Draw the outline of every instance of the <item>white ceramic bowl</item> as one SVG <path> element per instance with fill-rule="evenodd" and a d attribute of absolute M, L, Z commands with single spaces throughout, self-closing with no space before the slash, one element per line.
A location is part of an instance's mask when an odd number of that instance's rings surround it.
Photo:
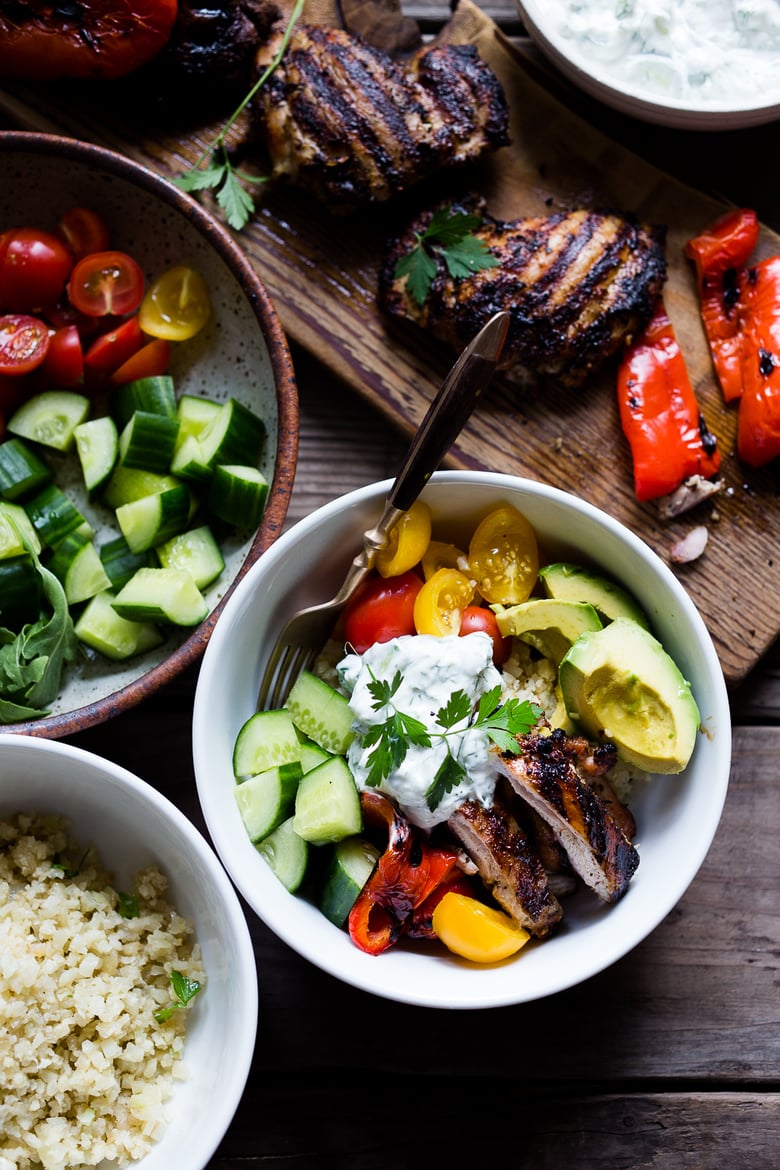
<path fill-rule="evenodd" d="M 780 118 L 780 82 L 756 86 L 750 94 L 741 94 L 737 86 L 725 87 L 722 97 L 715 99 L 697 99 L 689 95 L 678 97 L 665 95 L 638 75 L 629 79 L 621 75 L 613 61 L 601 59 L 597 53 L 563 32 L 561 21 L 562 4 L 551 4 L 546 0 L 515 0 L 525 27 L 538 46 L 568 79 L 592 96 L 625 113 L 649 122 L 681 129 L 700 130 L 725 130 L 760 125 Z M 605 6 L 605 16 L 618 7 L 614 4 Z"/>
<path fill-rule="evenodd" d="M 257 975 L 250 933 L 237 896 L 212 849 L 186 816 L 150 785 L 114 763 L 71 745 L 22 735 L 0 734 L 0 818 L 25 811 L 47 811 L 68 817 L 70 835 L 80 843 L 93 844 L 112 871 L 117 889 L 129 889 L 132 876 L 146 865 L 155 864 L 169 877 L 168 897 L 178 911 L 193 922 L 208 981 L 201 994 L 190 1004 L 184 1054 L 190 1076 L 175 1089 L 170 1126 L 145 1158 L 132 1164 L 134 1170 L 203 1170 L 231 1122 L 245 1086 L 254 1049 L 258 1009 Z"/>
<path fill-rule="evenodd" d="M 293 367 L 282 327 L 262 281 L 227 230 L 194 200 L 165 179 L 129 159 L 95 145 L 51 135 L 0 131 L 0 233 L 8 227 L 30 225 L 52 230 L 62 212 L 75 205 L 91 207 L 106 219 L 114 246 L 135 256 L 149 282 L 177 263 L 198 268 L 207 282 L 214 312 L 206 326 L 192 341 L 172 344 L 170 369 L 177 393 L 200 395 L 222 401 L 233 395 L 267 422 L 267 440 L 260 467 L 270 485 L 267 507 L 257 531 L 229 533 L 221 544 L 227 567 L 206 594 L 211 613 L 196 629 L 170 630 L 163 646 L 120 663 L 95 654 L 67 667 L 60 692 L 47 717 L 13 725 L 13 729 L 41 736 L 64 737 L 100 722 L 140 702 L 200 657 L 229 587 L 282 530 L 296 468 L 298 432 L 298 405 Z M 119 533 L 112 512 L 87 500 L 75 455 L 65 460 L 48 451 L 43 457 L 54 467 L 56 479 L 96 527 L 98 543 Z"/>
<path fill-rule="evenodd" d="M 689 596 L 667 567 L 638 537 L 592 506 L 553 487 L 500 474 L 455 471 L 434 474 L 423 494 L 433 511 L 435 531 L 452 540 L 467 539 L 478 519 L 504 500 L 513 504 L 531 520 L 548 557 L 581 560 L 603 568 L 635 594 L 652 619 L 657 634 L 692 684 L 704 727 L 686 773 L 644 785 L 631 805 L 638 823 L 639 868 L 624 899 L 609 909 L 586 891 L 567 901 L 563 928 L 545 942 L 529 944 L 513 959 L 484 968 L 418 947 L 398 946 L 375 958 L 362 952 L 307 901 L 287 894 L 249 842 L 233 798 L 232 748 L 238 730 L 253 711 L 266 656 L 282 623 L 295 608 L 331 597 L 360 545 L 360 534 L 376 522 L 390 482 L 371 485 L 328 504 L 293 527 L 248 572 L 221 615 L 202 662 L 194 706 L 193 747 L 198 795 L 215 847 L 236 884 L 256 913 L 292 948 L 334 976 L 380 996 L 420 1005 L 453 1008 L 481 1008 L 532 1000 L 561 990 L 600 972 L 640 942 L 674 907 L 699 869 L 716 830 L 726 792 L 730 765 L 730 715 L 723 676 L 711 639 Z"/>

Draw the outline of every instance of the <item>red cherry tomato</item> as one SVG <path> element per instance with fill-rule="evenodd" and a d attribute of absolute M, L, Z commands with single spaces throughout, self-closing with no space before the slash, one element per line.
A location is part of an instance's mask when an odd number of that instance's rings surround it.
<path fill-rule="evenodd" d="M 28 315 L 13 314 L 0 317 L 0 374 L 19 375 L 28 373 L 40 366 L 46 357 L 50 343 L 49 329 L 43 321 Z"/>
<path fill-rule="evenodd" d="M 142 347 L 109 376 L 110 385 L 117 386 L 142 378 L 158 376 L 167 373 L 170 357 L 170 345 L 168 341 L 163 339 L 155 339 Z"/>
<path fill-rule="evenodd" d="M 48 352 L 41 366 L 41 373 L 57 387 L 70 388 L 81 386 L 84 380 L 84 357 L 80 335 L 75 325 L 68 325 L 51 333 Z"/>
<path fill-rule="evenodd" d="M 504 637 L 500 632 L 495 614 L 492 610 L 478 606 L 469 606 L 464 610 L 459 631 L 460 636 L 479 631 L 487 633 L 493 641 L 493 661 L 496 666 L 503 664 L 509 656 L 511 649 L 511 638 Z"/>
<path fill-rule="evenodd" d="M 123 315 L 137 311 L 143 297 L 144 287 L 143 273 L 135 260 L 125 253 L 117 251 L 106 251 L 89 254 L 78 261 L 72 271 L 68 285 L 68 295 L 73 306 L 80 312 L 93 317 L 98 317 L 110 314 Z"/>
<path fill-rule="evenodd" d="M 62 241 L 52 234 L 38 229 L 23 227 L 6 232 L 0 245 L 0 307 L 19 313 L 35 312 L 53 305 L 60 299 L 73 265 L 73 257 Z"/>
<path fill-rule="evenodd" d="M 345 639 L 359 654 L 375 643 L 388 641 L 392 638 L 414 633 L 414 601 L 423 583 L 413 570 L 399 576 L 386 578 L 371 578 L 348 607 L 345 613 L 344 625 Z"/>
<path fill-rule="evenodd" d="M 104 381 L 144 346 L 145 339 L 137 317 L 133 316 L 115 327 L 97 337 L 89 346 L 84 358 L 86 379 L 89 385 L 98 385 Z"/>
<path fill-rule="evenodd" d="M 108 249 L 110 241 L 109 229 L 102 217 L 88 207 L 72 207 L 62 216 L 58 224 L 57 233 L 68 247 L 76 260 L 80 259 L 94 252 L 102 252 Z"/>

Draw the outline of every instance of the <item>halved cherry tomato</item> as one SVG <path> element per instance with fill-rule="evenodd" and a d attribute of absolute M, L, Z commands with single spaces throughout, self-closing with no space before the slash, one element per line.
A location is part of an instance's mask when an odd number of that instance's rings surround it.
<path fill-rule="evenodd" d="M 512 505 L 503 505 L 486 516 L 477 527 L 470 542 L 468 557 L 470 571 L 477 580 L 479 591 L 487 602 L 509 605 L 518 604 L 528 599 L 537 579 L 539 564 L 538 548 L 535 533 L 529 521 Z"/>
<path fill-rule="evenodd" d="M 211 305 L 206 282 L 198 272 L 185 266 L 175 266 L 158 278 L 144 296 L 139 315 L 142 329 L 149 336 L 177 341 L 190 339 L 204 327 L 211 313 Z"/>
<path fill-rule="evenodd" d="M 435 540 L 431 540 L 421 562 L 425 580 L 430 579 L 439 568 L 458 568 L 466 562 L 466 553 L 454 544 Z"/>
<path fill-rule="evenodd" d="M 73 265 L 73 256 L 61 240 L 51 233 L 35 228 L 24 227 L 5 232 L 0 247 L 0 307 L 19 313 L 34 312 L 55 304 L 61 296 Z"/>
<path fill-rule="evenodd" d="M 457 569 L 441 568 L 421 588 L 415 600 L 414 609 L 414 625 L 418 634 L 427 634 L 439 636 L 458 634 L 460 630 L 463 614 L 474 598 L 475 590 L 473 581 Z"/>
<path fill-rule="evenodd" d="M 100 215 L 89 208 L 77 206 L 66 211 L 57 224 L 57 233 L 64 241 L 76 260 L 80 259 L 92 253 L 106 251 L 110 242 L 110 233 L 107 225 Z"/>
<path fill-rule="evenodd" d="M 41 372 L 58 387 L 73 388 L 82 385 L 84 380 L 84 357 L 80 335 L 75 325 L 69 325 L 54 331 L 50 336 L 50 342 L 48 352 L 41 366 Z"/>
<path fill-rule="evenodd" d="M 144 277 L 139 265 L 131 256 L 119 251 L 105 251 L 90 254 L 78 261 L 72 271 L 68 285 L 68 294 L 73 305 L 78 311 L 94 317 L 110 314 L 122 315 L 135 312 L 141 303 L 144 289 Z"/>
<path fill-rule="evenodd" d="M 137 316 L 133 316 L 98 337 L 89 345 L 84 358 L 85 374 L 88 385 L 99 385 L 117 370 L 144 346 L 145 339 Z"/>
<path fill-rule="evenodd" d="M 421 560 L 430 541 L 431 529 L 431 512 L 427 504 L 418 500 L 404 513 L 391 531 L 388 545 L 376 555 L 375 566 L 380 575 L 386 578 L 400 575 L 415 567 Z"/>
<path fill-rule="evenodd" d="M 50 336 L 48 326 L 36 317 L 18 314 L 13 314 L 0 317 L 0 373 L 16 376 L 26 374 L 38 368 L 46 357 L 50 343 Z"/>
<path fill-rule="evenodd" d="M 412 570 L 397 577 L 385 579 L 379 576 L 370 578 L 346 610 L 344 620 L 344 631 L 345 639 L 357 653 L 362 653 L 375 643 L 388 641 L 392 638 L 415 633 L 414 608 L 415 599 L 422 586 L 422 581 Z"/>
<path fill-rule="evenodd" d="M 499 666 L 505 662 L 509 656 L 512 642 L 511 638 L 505 637 L 501 634 L 495 614 L 492 610 L 481 606 L 468 606 L 463 612 L 459 634 L 464 635 L 479 631 L 487 633 L 493 641 L 493 659 L 494 665 Z"/>
<path fill-rule="evenodd" d="M 145 345 L 135 353 L 110 375 L 109 381 L 111 385 L 118 386 L 142 378 L 158 376 L 167 372 L 170 359 L 170 347 L 168 341 L 161 339 L 156 339 Z"/>

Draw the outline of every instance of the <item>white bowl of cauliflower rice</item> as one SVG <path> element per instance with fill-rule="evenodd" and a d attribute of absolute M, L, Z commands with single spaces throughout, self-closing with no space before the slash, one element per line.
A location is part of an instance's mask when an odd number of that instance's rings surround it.
<path fill-rule="evenodd" d="M 632 532 L 584 501 L 541 483 L 485 472 L 449 471 L 434 474 L 309 672 L 297 682 L 284 705 L 257 702 L 264 667 L 285 620 L 297 609 L 331 598 L 382 509 L 391 482 L 370 485 L 328 504 L 293 527 L 253 566 L 223 611 L 202 663 L 194 705 L 193 754 L 200 802 L 217 852 L 250 906 L 289 946 L 335 977 L 379 996 L 431 1008 L 485 1008 L 539 999 L 595 976 L 640 943 L 677 904 L 705 859 L 720 818 L 730 771 L 731 729 L 725 682 L 713 643 L 691 598 L 669 568 Z"/>
<path fill-rule="evenodd" d="M 2 733 L 0 747 L 0 1163 L 1 1170 L 64 1170 L 68 1167 L 131 1167 L 141 1170 L 203 1170 L 228 1127 L 243 1091 L 254 1047 L 257 1015 L 256 969 L 248 927 L 233 888 L 205 839 L 178 809 L 152 787 L 115 764 L 65 743 Z"/>

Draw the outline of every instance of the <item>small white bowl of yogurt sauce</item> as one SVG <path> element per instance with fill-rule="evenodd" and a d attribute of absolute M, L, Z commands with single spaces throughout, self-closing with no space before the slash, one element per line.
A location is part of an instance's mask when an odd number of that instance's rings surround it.
<path fill-rule="evenodd" d="M 517 0 L 517 6 L 529 33 L 541 49 L 567 77 L 585 91 L 617 109 L 650 122 L 685 129 L 728 129 L 758 125 L 780 118 L 780 0 Z"/>

